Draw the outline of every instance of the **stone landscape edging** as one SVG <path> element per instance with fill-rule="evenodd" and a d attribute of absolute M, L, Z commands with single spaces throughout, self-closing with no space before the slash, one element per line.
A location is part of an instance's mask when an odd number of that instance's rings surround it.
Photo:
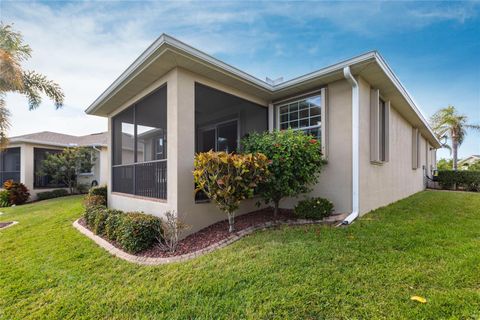
<path fill-rule="evenodd" d="M 302 219 L 294 220 L 280 221 L 275 224 L 274 222 L 268 222 L 255 226 L 249 227 L 234 233 L 233 235 L 209 246 L 187 254 L 169 257 L 143 257 L 130 254 L 116 247 L 106 240 L 97 235 L 79 223 L 80 218 L 73 222 L 73 226 L 79 231 L 111 254 L 126 261 L 142 265 L 160 265 L 178 262 L 184 262 L 206 254 L 224 247 L 231 244 L 247 235 L 259 230 L 263 230 L 280 225 L 289 225 L 293 226 L 300 225 L 323 224 L 326 221 L 318 220 L 308 220 Z"/>
<path fill-rule="evenodd" d="M 0 229 L 1 230 L 3 230 L 13 226 L 19 223 L 18 221 L 12 221 L 12 223 L 8 225 L 1 228 Z"/>

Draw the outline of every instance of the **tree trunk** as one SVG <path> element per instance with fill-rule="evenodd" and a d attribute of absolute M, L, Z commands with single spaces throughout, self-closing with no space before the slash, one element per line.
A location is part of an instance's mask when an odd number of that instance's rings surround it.
<path fill-rule="evenodd" d="M 452 145 L 453 163 L 453 170 L 456 171 L 457 171 L 458 167 L 458 144 L 456 134 L 453 133 L 452 136 Z M 453 186 L 454 190 L 457 190 L 457 185 L 455 182 Z"/>
<path fill-rule="evenodd" d="M 278 216 L 279 205 L 279 201 L 274 201 L 274 221 L 277 222 Z"/>
<path fill-rule="evenodd" d="M 456 139 L 455 140 L 453 136 L 452 139 L 452 144 L 453 162 L 453 170 L 456 171 L 457 171 L 458 167 L 458 145 Z"/>
<path fill-rule="evenodd" d="M 234 226 L 234 220 L 235 214 L 233 213 L 227 213 L 229 225 L 229 232 L 231 233 L 235 231 Z"/>

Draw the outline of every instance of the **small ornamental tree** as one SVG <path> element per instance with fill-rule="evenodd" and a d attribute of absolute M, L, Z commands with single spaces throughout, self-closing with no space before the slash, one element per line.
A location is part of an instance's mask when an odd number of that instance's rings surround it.
<path fill-rule="evenodd" d="M 51 176 L 53 181 L 57 183 L 64 183 L 69 189 L 71 195 L 76 184 L 76 179 L 78 174 L 82 171 L 88 171 L 92 168 L 94 159 L 93 160 L 91 152 L 88 148 L 80 147 L 73 147 L 71 148 L 65 148 L 61 153 L 53 154 L 47 154 L 46 159 L 42 162 L 42 166 L 40 172 L 41 175 L 47 175 Z"/>
<path fill-rule="evenodd" d="M 254 133 L 246 137 L 242 140 L 243 151 L 253 153 L 258 152 L 267 156 L 271 161 L 268 167 L 270 174 L 266 180 L 259 185 L 258 192 L 262 197 L 266 204 L 273 202 L 274 206 L 274 219 L 277 220 L 278 216 L 279 203 L 283 198 L 290 197 L 294 197 L 311 190 L 311 186 L 317 183 L 323 166 L 326 162 L 322 156 L 320 142 L 312 136 L 308 135 L 301 131 L 289 130 L 268 132 L 260 134 Z"/>
<path fill-rule="evenodd" d="M 195 192 L 203 191 L 219 208 L 227 214 L 229 225 L 229 232 L 234 232 L 234 221 L 235 213 L 238 208 L 242 200 L 253 197 L 256 187 L 268 176 L 268 160 L 266 156 L 262 154 L 239 154 L 209 151 L 209 152 L 196 154 L 194 162 L 195 169 L 193 173 L 195 182 L 197 187 Z"/>

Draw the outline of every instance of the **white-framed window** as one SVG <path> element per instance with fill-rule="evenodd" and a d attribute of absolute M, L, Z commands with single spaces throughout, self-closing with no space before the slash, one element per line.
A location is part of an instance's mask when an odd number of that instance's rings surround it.
<path fill-rule="evenodd" d="M 390 102 L 381 97 L 378 89 L 371 89 L 370 114 L 370 159 L 372 163 L 381 164 L 389 161 L 389 129 L 390 107 Z"/>
<path fill-rule="evenodd" d="M 308 134 L 309 134 L 321 141 L 322 153 L 325 157 L 327 152 L 326 137 L 326 120 L 327 116 L 326 109 L 326 89 L 324 88 L 319 91 L 311 95 L 309 95 L 296 99 L 292 99 L 287 102 L 281 103 L 275 105 L 277 112 L 277 129 L 284 130 L 290 128 L 294 130 L 301 130 Z"/>

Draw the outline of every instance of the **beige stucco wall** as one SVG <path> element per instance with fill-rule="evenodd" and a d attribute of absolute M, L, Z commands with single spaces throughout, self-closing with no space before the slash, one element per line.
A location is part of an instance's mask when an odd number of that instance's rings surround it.
<path fill-rule="evenodd" d="M 113 113 L 109 115 L 109 131 L 111 135 L 112 117 L 166 83 L 167 89 L 167 201 L 161 201 L 137 197 L 111 192 L 111 182 L 108 186 L 109 192 L 109 206 L 113 208 L 128 211 L 140 211 L 162 217 L 166 211 L 176 211 L 187 224 L 191 226 L 189 233 L 197 231 L 220 220 L 226 219 L 226 216 L 211 203 L 195 203 L 194 197 L 193 164 L 195 149 L 195 99 L 194 83 L 198 82 L 216 89 L 226 92 L 268 107 L 268 102 L 253 96 L 245 94 L 237 90 L 182 69 L 177 68 L 170 71 L 131 100 L 121 106 Z M 250 200 L 244 202 L 238 212 L 239 215 L 257 209 L 255 205 L 256 200 Z M 110 169 L 112 159 L 109 152 L 108 157 L 108 166 Z M 111 136 L 109 142 L 109 149 L 111 146 Z"/>
<path fill-rule="evenodd" d="M 360 213 L 364 214 L 374 209 L 391 203 L 420 191 L 424 189 L 423 165 L 429 166 L 431 163 L 434 167 L 435 155 L 435 151 L 429 151 L 430 159 L 427 164 L 427 142 L 423 136 L 420 139 L 420 165 L 418 169 L 412 169 L 412 125 L 403 118 L 396 110 L 394 105 L 391 106 L 389 123 L 390 129 L 389 139 L 390 153 L 389 161 L 382 164 L 374 164 L 370 162 L 370 85 L 361 78 L 359 78 L 360 92 Z"/>
<path fill-rule="evenodd" d="M 323 197 L 328 199 L 333 202 L 336 212 L 343 213 L 351 212 L 352 208 L 352 133 L 351 125 L 352 121 L 351 103 L 352 99 L 352 91 L 351 86 L 345 79 L 328 84 L 327 88 L 328 128 L 327 138 L 328 156 L 328 162 L 320 176 L 319 184 L 315 185 L 312 192 L 307 195 L 300 196 L 299 199 L 287 199 L 281 203 L 281 207 L 288 208 L 293 208 L 299 200 L 306 196 Z"/>
<path fill-rule="evenodd" d="M 175 211 L 180 214 L 185 222 L 192 226 L 190 234 L 227 217 L 211 203 L 195 203 L 193 194 L 194 184 L 192 175 L 195 146 L 195 81 L 267 107 L 269 102 L 243 93 L 237 90 L 185 70 L 176 68 L 167 73 L 139 94 L 109 115 L 109 131 L 111 135 L 112 117 L 161 86 L 167 83 L 167 195 L 168 199 L 164 201 L 136 197 L 111 192 L 111 154 L 107 153 L 107 163 L 109 198 L 109 207 L 127 211 L 141 211 L 161 217 L 168 210 Z M 429 150 L 429 146 L 424 138 L 420 138 L 420 169 L 412 170 L 411 150 L 412 146 L 412 126 L 392 106 L 390 117 L 390 161 L 381 165 L 370 163 L 370 135 L 369 131 L 370 115 L 370 85 L 359 77 L 360 93 L 360 208 L 361 214 L 390 203 L 424 189 L 423 171 L 422 165 L 435 167 L 435 151 Z M 352 133 L 351 124 L 352 88 L 345 79 L 331 83 L 327 86 L 328 126 L 328 163 L 321 174 L 320 181 L 309 195 L 324 197 L 332 201 L 337 212 L 349 213 L 352 209 Z M 243 202 L 238 214 L 256 210 L 256 199 Z M 281 203 L 281 207 L 292 208 L 299 199 L 288 199 Z"/>

